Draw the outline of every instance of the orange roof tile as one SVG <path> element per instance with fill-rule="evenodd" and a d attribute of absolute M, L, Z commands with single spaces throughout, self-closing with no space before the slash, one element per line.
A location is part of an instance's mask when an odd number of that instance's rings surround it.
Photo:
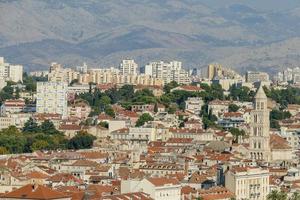
<path fill-rule="evenodd" d="M 146 179 L 153 184 L 153 185 L 157 187 L 162 186 L 169 184 L 174 185 L 178 185 L 179 183 L 179 181 L 177 179 L 173 178 L 167 178 L 163 177 L 155 178 L 157 177 L 153 178 L 155 177 L 151 178 Z"/>
<path fill-rule="evenodd" d="M 8 193 L 4 194 L 1 198 L 6 198 L 25 199 L 34 199 L 45 200 L 56 199 L 67 198 L 71 199 L 69 195 L 68 197 L 66 194 L 56 191 L 44 186 L 40 185 L 35 185 L 29 184 L 20 188 Z"/>

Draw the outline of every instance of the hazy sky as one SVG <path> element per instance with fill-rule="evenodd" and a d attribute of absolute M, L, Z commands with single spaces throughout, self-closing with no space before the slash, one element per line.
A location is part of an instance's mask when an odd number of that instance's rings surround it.
<path fill-rule="evenodd" d="M 233 3 L 243 3 L 248 4 L 248 5 L 257 9 L 266 10 L 270 10 L 268 11 L 275 10 L 281 10 L 292 9 L 297 6 L 300 6 L 300 0 L 198 0 L 200 1 L 207 5 L 211 7 L 215 7 L 216 8 L 221 7 L 232 4 Z"/>

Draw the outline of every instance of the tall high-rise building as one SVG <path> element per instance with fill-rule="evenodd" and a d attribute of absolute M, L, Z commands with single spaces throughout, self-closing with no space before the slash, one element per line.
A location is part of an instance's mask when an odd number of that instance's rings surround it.
<path fill-rule="evenodd" d="M 252 110 L 251 115 L 251 126 L 249 142 L 250 144 L 249 151 L 251 160 L 252 159 L 270 161 L 271 159 L 270 135 L 269 131 L 270 127 L 269 116 L 269 111 L 267 107 L 267 97 L 263 89 L 262 85 L 261 85 L 258 90 L 255 96 L 254 101 L 254 110 Z"/>
<path fill-rule="evenodd" d="M 48 75 L 48 81 L 55 82 L 62 82 L 71 83 L 73 79 L 74 80 L 76 79 L 78 80 L 80 72 L 78 72 L 70 68 L 63 68 L 60 64 L 53 62 L 55 63 L 51 63 Z"/>
<path fill-rule="evenodd" d="M 121 75 L 137 75 L 137 70 L 138 66 L 136 62 L 135 64 L 135 61 L 131 59 L 126 59 L 121 62 L 119 67 Z"/>
<path fill-rule="evenodd" d="M 211 80 L 216 76 L 220 77 L 222 74 L 222 65 L 218 64 L 210 64 L 209 66 L 208 64 L 207 71 L 207 77 L 210 81 Z"/>
<path fill-rule="evenodd" d="M 175 81 L 181 84 L 188 84 L 191 82 L 188 71 L 182 69 L 182 63 L 178 61 L 165 62 L 161 61 L 156 61 L 158 62 L 151 62 L 145 66 L 145 74 L 148 75 L 152 76 L 152 77 L 161 79 L 165 82 L 163 83 L 168 83 L 172 81 Z"/>
<path fill-rule="evenodd" d="M 45 113 L 60 114 L 64 117 L 68 116 L 67 115 L 67 94 L 68 84 L 65 82 L 38 82 L 37 85 L 37 98 L 36 109 L 37 113 Z"/>
<path fill-rule="evenodd" d="M 0 78 L 5 80 L 8 81 L 18 82 L 21 81 L 22 83 L 23 79 L 23 66 L 21 65 L 13 65 L 4 62 L 4 58 L 2 57 L 0 57 Z"/>

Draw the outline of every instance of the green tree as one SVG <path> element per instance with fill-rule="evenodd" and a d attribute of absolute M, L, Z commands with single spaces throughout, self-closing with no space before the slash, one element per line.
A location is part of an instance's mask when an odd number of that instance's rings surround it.
<path fill-rule="evenodd" d="M 205 130 L 206 129 L 207 129 L 211 127 L 217 127 L 216 123 L 214 123 L 218 120 L 217 116 L 213 115 L 211 110 L 208 111 L 208 104 L 204 104 L 206 105 L 203 105 L 201 109 L 200 115 L 202 118 L 202 122 Z"/>
<path fill-rule="evenodd" d="M 228 108 L 229 112 L 237 112 L 239 110 L 239 106 L 238 106 L 235 104 L 230 104 Z"/>
<path fill-rule="evenodd" d="M 270 122 L 270 127 L 276 129 L 280 129 L 280 125 L 278 121 L 279 120 L 271 119 Z"/>
<path fill-rule="evenodd" d="M 245 131 L 244 130 L 240 130 L 237 128 L 230 128 L 229 132 L 235 137 L 235 141 L 237 141 L 239 136 L 244 136 L 245 135 Z"/>
<path fill-rule="evenodd" d="M 118 92 L 121 98 L 121 101 L 130 101 L 134 96 L 134 89 L 132 85 L 125 85 L 121 87 Z"/>
<path fill-rule="evenodd" d="M 105 109 L 105 113 L 110 116 L 114 118 L 115 117 L 115 113 L 112 107 L 111 106 L 107 106 Z"/>
<path fill-rule="evenodd" d="M 109 127 L 109 124 L 105 121 L 102 121 L 98 124 L 102 127 L 107 128 Z"/>
<path fill-rule="evenodd" d="M 0 145 L 1 147 L 5 147 L 10 153 L 22 153 L 24 152 L 24 148 L 26 143 L 26 139 L 20 131 L 14 126 L 11 126 L 5 129 L 2 129 L 2 131 L 0 131 Z"/>
<path fill-rule="evenodd" d="M 70 82 L 70 86 L 71 86 L 79 82 L 79 80 L 78 79 L 74 79 Z"/>
<path fill-rule="evenodd" d="M 300 194 L 298 192 L 294 192 L 290 199 L 288 200 L 300 200 Z"/>
<path fill-rule="evenodd" d="M 287 199 L 287 194 L 283 192 L 275 190 L 274 190 L 272 191 L 271 192 L 271 193 L 267 195 L 267 200 L 287 200 L 288 198 Z"/>
<path fill-rule="evenodd" d="M 107 105 L 111 104 L 111 100 L 109 96 L 105 95 L 103 95 L 102 97 L 101 95 L 100 102 L 102 105 Z"/>
<path fill-rule="evenodd" d="M 234 100 L 245 101 L 252 101 L 255 94 L 255 92 L 252 92 L 249 88 L 244 86 L 242 87 L 237 87 L 236 85 L 232 85 L 229 90 L 230 94 L 229 97 Z"/>
<path fill-rule="evenodd" d="M 172 82 L 165 84 L 164 89 L 163 89 L 165 93 L 170 93 L 171 89 L 178 87 L 179 85 L 177 82 L 173 81 Z"/>
<path fill-rule="evenodd" d="M 24 126 L 22 130 L 24 132 L 33 133 L 37 133 L 41 131 L 40 127 L 39 126 L 33 119 L 33 118 L 30 117 L 28 121 L 24 124 Z"/>
<path fill-rule="evenodd" d="M 139 118 L 136 123 L 136 127 L 138 127 L 143 126 L 146 122 L 151 121 L 155 120 L 154 119 L 149 113 L 143 113 Z"/>
<path fill-rule="evenodd" d="M 11 153 L 6 149 L 8 148 L 1 146 L 0 149 L 0 155 L 3 155 Z"/>
<path fill-rule="evenodd" d="M 46 120 L 41 124 L 40 128 L 42 132 L 42 133 L 49 134 L 58 134 L 60 133 L 55 127 L 53 123 L 53 122 L 50 121 L 50 120 Z"/>
<path fill-rule="evenodd" d="M 31 147 L 31 150 L 34 151 L 47 149 L 49 146 L 48 142 L 44 140 L 37 140 L 39 141 L 34 142 Z"/>
<path fill-rule="evenodd" d="M 169 106 L 167 110 L 168 113 L 171 114 L 175 114 L 176 110 L 177 112 L 177 108 L 176 104 L 173 104 L 169 105 Z"/>
<path fill-rule="evenodd" d="M 93 143 L 96 138 L 95 136 L 91 135 L 86 132 L 79 132 L 78 134 L 69 140 L 68 144 L 68 148 L 71 149 L 87 149 L 92 147 L 93 145 Z"/>
<path fill-rule="evenodd" d="M 270 113 L 270 119 L 281 120 L 286 119 L 291 117 L 291 113 L 287 111 L 280 111 L 282 110 L 273 109 Z"/>
<path fill-rule="evenodd" d="M 291 113 L 287 111 L 283 111 L 275 109 L 273 109 L 270 113 L 270 126 L 271 128 L 280 129 L 280 126 L 278 121 L 280 120 L 287 119 L 291 117 Z"/>

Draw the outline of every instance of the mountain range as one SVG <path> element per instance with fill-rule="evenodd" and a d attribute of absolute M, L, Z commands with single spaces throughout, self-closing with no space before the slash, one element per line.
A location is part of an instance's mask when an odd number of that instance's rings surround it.
<path fill-rule="evenodd" d="M 242 72 L 249 70 L 257 70 L 273 72 L 289 66 L 298 66 L 300 59 L 300 2 L 295 0 L 158 0 L 0 0 L 0 56 L 4 56 L 9 63 L 23 64 L 26 70 L 46 69 L 52 61 L 59 62 L 67 66 L 73 66 L 80 65 L 84 62 L 93 67 L 104 67 L 117 66 L 120 61 L 125 58 L 134 58 L 140 66 L 154 60 L 181 60 L 186 68 L 202 68 L 208 64 L 217 62 Z"/>

